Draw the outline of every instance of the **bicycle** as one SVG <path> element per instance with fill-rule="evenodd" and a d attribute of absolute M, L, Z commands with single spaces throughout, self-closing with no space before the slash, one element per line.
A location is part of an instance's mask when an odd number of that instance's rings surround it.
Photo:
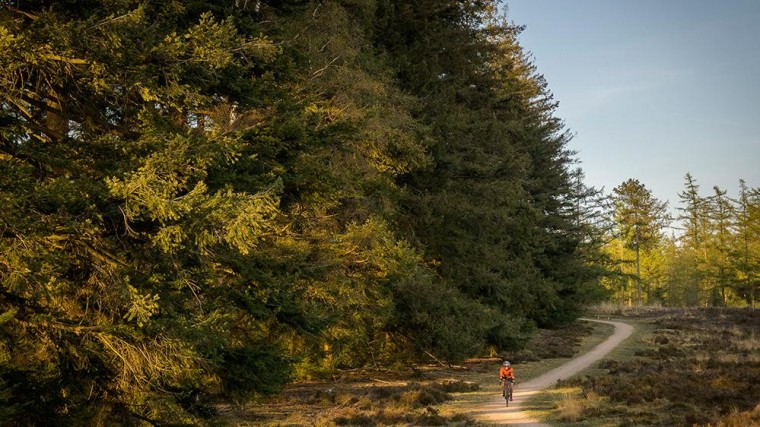
<path fill-rule="evenodd" d="M 510 400 L 512 400 L 514 384 L 515 380 L 512 378 L 502 378 L 501 381 L 502 395 L 505 399 L 506 405 L 508 408 Z"/>

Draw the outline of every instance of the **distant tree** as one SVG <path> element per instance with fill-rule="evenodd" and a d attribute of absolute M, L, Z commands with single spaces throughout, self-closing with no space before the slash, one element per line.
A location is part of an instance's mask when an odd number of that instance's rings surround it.
<path fill-rule="evenodd" d="M 715 186 L 713 195 L 706 199 L 707 205 L 708 230 L 706 243 L 707 257 L 707 274 L 713 283 L 713 297 L 712 305 L 727 305 L 727 290 L 731 289 L 736 280 L 736 273 L 731 264 L 731 254 L 735 245 L 735 223 L 737 215 L 733 203 L 727 196 L 727 192 Z"/>
<path fill-rule="evenodd" d="M 685 177 L 685 188 L 679 195 L 682 207 L 677 208 L 680 212 L 677 218 L 683 226 L 683 232 L 680 238 L 682 250 L 689 253 L 688 257 L 693 261 L 692 272 L 689 276 L 692 280 L 689 300 L 691 304 L 701 304 L 706 292 L 702 289 L 704 280 L 704 269 L 706 257 L 705 244 L 708 225 L 707 210 L 707 201 L 699 193 L 699 186 L 689 172 L 688 172 Z"/>
<path fill-rule="evenodd" d="M 665 299 L 666 304 L 670 306 L 680 306 L 693 305 L 690 300 L 692 295 L 689 288 L 691 281 L 689 275 L 694 273 L 692 267 L 693 263 L 683 251 L 679 247 L 678 236 L 672 235 L 663 239 L 661 251 L 663 257 L 662 268 L 663 278 L 666 298 Z"/>
<path fill-rule="evenodd" d="M 593 280 L 596 281 L 601 277 L 609 275 L 610 269 L 614 268 L 614 262 L 603 248 L 611 241 L 615 224 L 613 215 L 614 207 L 610 198 L 605 195 L 603 189 L 588 187 L 585 183 L 585 175 L 581 168 L 577 168 L 572 172 L 573 188 L 570 203 L 572 216 L 581 243 L 578 249 L 584 260 L 593 270 Z M 604 288 L 598 286 L 597 291 L 602 291 Z"/>
<path fill-rule="evenodd" d="M 736 211 L 736 245 L 732 256 L 733 264 L 737 274 L 737 291 L 745 300 L 750 307 L 755 307 L 757 294 L 760 289 L 760 190 L 748 187 L 745 181 L 741 179 Z"/>
<path fill-rule="evenodd" d="M 635 251 L 635 258 L 637 289 L 636 305 L 642 305 L 641 291 L 641 251 L 652 249 L 662 238 L 662 230 L 668 222 L 667 203 L 657 200 L 647 188 L 637 180 L 629 179 L 613 189 L 613 198 L 615 209 L 615 218 L 620 236 L 628 247 Z"/>

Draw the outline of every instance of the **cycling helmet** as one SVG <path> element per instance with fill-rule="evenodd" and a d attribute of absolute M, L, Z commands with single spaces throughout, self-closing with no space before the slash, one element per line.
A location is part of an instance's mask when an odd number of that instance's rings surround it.
<path fill-rule="evenodd" d="M 511 363 L 508 361 L 504 361 L 503 364 L 503 366 L 507 367 L 511 366 Z"/>

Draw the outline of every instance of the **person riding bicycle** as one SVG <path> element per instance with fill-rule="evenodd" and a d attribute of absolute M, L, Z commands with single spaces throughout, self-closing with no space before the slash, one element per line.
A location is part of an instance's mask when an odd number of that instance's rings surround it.
<path fill-rule="evenodd" d="M 504 361 L 501 367 L 499 372 L 500 380 L 504 386 L 509 386 L 510 390 L 510 400 L 512 400 L 511 391 L 513 385 L 515 380 L 514 370 L 511 366 L 511 363 L 508 361 Z M 507 387 L 502 387 L 505 389 Z"/>

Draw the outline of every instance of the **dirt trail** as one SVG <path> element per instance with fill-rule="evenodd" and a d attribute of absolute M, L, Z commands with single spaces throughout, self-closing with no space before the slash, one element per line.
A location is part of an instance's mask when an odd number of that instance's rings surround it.
<path fill-rule="evenodd" d="M 614 348 L 632 334 L 634 328 L 626 323 L 588 319 L 580 319 L 583 320 L 610 324 L 615 326 L 614 334 L 589 352 L 573 359 L 567 363 L 545 374 L 525 383 L 518 383 L 513 394 L 514 399 L 507 409 L 504 399 L 500 396 L 496 396 L 492 401 L 480 408 L 480 410 L 472 414 L 478 421 L 490 424 L 501 425 L 514 425 L 540 427 L 550 427 L 530 417 L 525 412 L 521 411 L 521 407 L 527 399 L 556 384 L 558 380 L 570 377 L 580 372 L 602 358 Z"/>

